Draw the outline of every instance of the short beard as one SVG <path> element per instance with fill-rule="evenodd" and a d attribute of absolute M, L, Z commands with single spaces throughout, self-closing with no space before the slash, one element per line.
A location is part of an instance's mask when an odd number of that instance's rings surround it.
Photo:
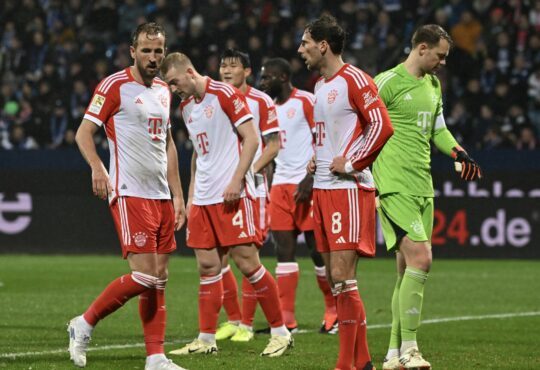
<path fill-rule="evenodd" d="M 150 81 L 157 76 L 159 70 L 156 63 L 156 72 L 152 74 L 148 73 L 145 67 L 138 61 L 136 62 L 136 66 L 141 76 L 144 81 Z"/>

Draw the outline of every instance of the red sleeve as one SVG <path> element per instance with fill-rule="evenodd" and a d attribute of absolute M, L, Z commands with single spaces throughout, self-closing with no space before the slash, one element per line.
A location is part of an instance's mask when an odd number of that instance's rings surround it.
<path fill-rule="evenodd" d="M 120 100 L 118 84 L 113 85 L 107 89 L 102 89 L 105 79 L 97 87 L 94 92 L 94 94 L 85 112 L 84 118 L 89 120 L 100 126 L 107 122 L 118 110 L 120 104 Z"/>
<path fill-rule="evenodd" d="M 309 126 L 311 131 L 315 131 L 314 110 L 314 106 L 313 102 L 309 99 L 308 98 L 300 97 L 300 99 L 302 103 L 304 115 Z"/>
<path fill-rule="evenodd" d="M 231 122 L 234 126 L 238 126 L 248 120 L 254 118 L 250 111 L 245 98 L 242 93 L 235 89 L 234 93 L 230 94 L 220 91 L 219 91 L 217 95 L 221 106 L 226 115 L 228 116 Z"/>
<path fill-rule="evenodd" d="M 394 131 L 385 104 L 379 96 L 377 88 L 372 79 L 364 73 L 357 70 L 347 77 L 349 98 L 351 105 L 356 111 L 359 117 L 358 124 L 362 126 L 361 131 L 363 138 L 360 145 L 352 153 L 346 153 L 354 169 L 360 171 L 366 168 L 374 161 L 384 145 L 392 135 Z"/>
<path fill-rule="evenodd" d="M 260 116 L 259 128 L 262 136 L 264 136 L 274 132 L 279 132 L 279 128 L 277 116 L 277 112 L 274 104 L 268 105 L 263 99 L 259 99 L 259 118 Z"/>

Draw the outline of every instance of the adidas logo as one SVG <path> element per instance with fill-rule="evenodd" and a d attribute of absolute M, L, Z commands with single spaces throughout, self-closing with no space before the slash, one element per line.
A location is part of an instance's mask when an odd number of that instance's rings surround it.
<path fill-rule="evenodd" d="M 142 100 L 139 98 L 137 98 L 135 102 L 135 104 L 143 104 Z"/>
<path fill-rule="evenodd" d="M 416 315 L 420 314 L 420 311 L 415 307 L 413 307 L 409 309 L 405 312 L 408 314 L 412 315 Z"/>
<path fill-rule="evenodd" d="M 404 98 L 404 100 L 412 100 L 412 96 L 408 93 L 407 93 Z"/>
<path fill-rule="evenodd" d="M 343 236 L 340 236 L 336 241 L 336 243 L 340 244 L 345 243 L 346 243 L 346 241 Z"/>
<path fill-rule="evenodd" d="M 247 234 L 243 231 L 239 234 L 238 238 L 246 238 L 247 236 Z"/>

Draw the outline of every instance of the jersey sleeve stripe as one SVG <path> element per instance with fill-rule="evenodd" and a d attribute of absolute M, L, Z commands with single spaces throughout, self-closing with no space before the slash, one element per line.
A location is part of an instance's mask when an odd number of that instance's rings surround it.
<path fill-rule="evenodd" d="M 359 158 L 363 158 L 371 149 L 376 140 L 379 136 L 381 132 L 382 128 L 382 119 L 379 108 L 377 108 L 369 111 L 369 115 L 371 120 L 370 128 L 364 143 L 358 153 L 351 158 L 351 162 L 355 162 Z"/>
<path fill-rule="evenodd" d="M 356 68 L 352 66 L 348 66 L 350 67 L 346 70 L 353 75 L 356 75 L 359 80 L 363 82 L 364 86 L 369 84 L 363 72 Z"/>
<path fill-rule="evenodd" d="M 104 80 L 98 89 L 98 91 L 105 93 L 109 90 L 110 86 L 112 86 L 117 81 L 125 79 L 125 80 L 129 79 L 128 75 L 123 71 L 121 71 L 110 76 Z"/>
<path fill-rule="evenodd" d="M 391 79 L 397 75 L 393 72 L 390 72 L 389 74 L 382 77 L 381 78 L 380 80 L 376 81 L 376 83 L 378 86 L 379 91 L 381 91 L 386 83 Z"/>
<path fill-rule="evenodd" d="M 103 124 L 103 122 L 98 118 L 90 114 L 86 113 L 83 117 L 83 119 L 86 119 L 92 122 L 101 127 Z"/>
<path fill-rule="evenodd" d="M 212 80 L 210 83 L 210 87 L 216 90 L 218 90 L 224 93 L 227 97 L 231 97 L 234 93 L 234 89 L 230 86 L 224 83 L 219 82 L 215 81 Z"/>
<path fill-rule="evenodd" d="M 113 80 L 110 80 L 107 84 L 106 86 L 105 86 L 101 89 L 104 94 L 107 94 L 111 87 L 116 83 L 129 80 L 129 77 L 127 76 L 121 76 L 123 77 L 118 77 Z"/>
<path fill-rule="evenodd" d="M 360 89 L 361 89 L 367 85 L 367 84 L 361 81 L 358 76 L 352 73 L 351 73 L 347 70 L 345 70 L 344 73 L 345 74 L 351 77 L 355 82 L 359 90 Z"/>
<path fill-rule="evenodd" d="M 253 119 L 253 115 L 251 114 L 247 114 L 240 118 L 235 122 L 233 122 L 233 124 L 236 128 L 237 127 L 242 124 L 251 119 Z"/>
<path fill-rule="evenodd" d="M 265 103 L 267 108 L 269 108 L 273 106 L 274 104 L 271 98 L 267 95 L 257 90 L 252 88 L 250 91 L 250 95 L 256 98 L 258 98 L 258 100 L 263 100 Z"/>
<path fill-rule="evenodd" d="M 274 127 L 272 128 L 271 128 L 261 132 L 261 135 L 264 136 L 265 136 L 272 133 L 276 133 L 280 131 L 280 128 L 278 127 Z"/>

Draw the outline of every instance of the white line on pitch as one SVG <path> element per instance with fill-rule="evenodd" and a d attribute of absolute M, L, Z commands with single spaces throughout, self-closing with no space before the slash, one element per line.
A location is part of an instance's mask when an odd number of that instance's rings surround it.
<path fill-rule="evenodd" d="M 508 313 L 472 316 L 463 316 L 432 319 L 422 321 L 422 325 L 430 324 L 434 324 L 450 322 L 479 320 L 511 318 L 520 317 L 540 316 L 540 311 L 535 311 L 531 312 Z M 16 359 L 16 358 L 37 356 L 55 354 L 66 353 L 67 349 L 59 349 L 46 351 L 36 352 L 6 353 L 0 353 L 0 358 Z M 144 343 L 134 343 L 130 344 L 108 345 L 88 348 L 88 351 L 95 351 L 119 349 L 127 349 L 131 348 L 144 347 Z M 376 324 L 372 325 L 368 325 L 368 329 L 375 329 L 390 328 L 392 324 Z M 171 344 L 186 343 L 191 340 L 186 339 L 166 342 L 165 344 Z M 298 330 L 299 334 L 316 332 L 312 330 Z"/>

